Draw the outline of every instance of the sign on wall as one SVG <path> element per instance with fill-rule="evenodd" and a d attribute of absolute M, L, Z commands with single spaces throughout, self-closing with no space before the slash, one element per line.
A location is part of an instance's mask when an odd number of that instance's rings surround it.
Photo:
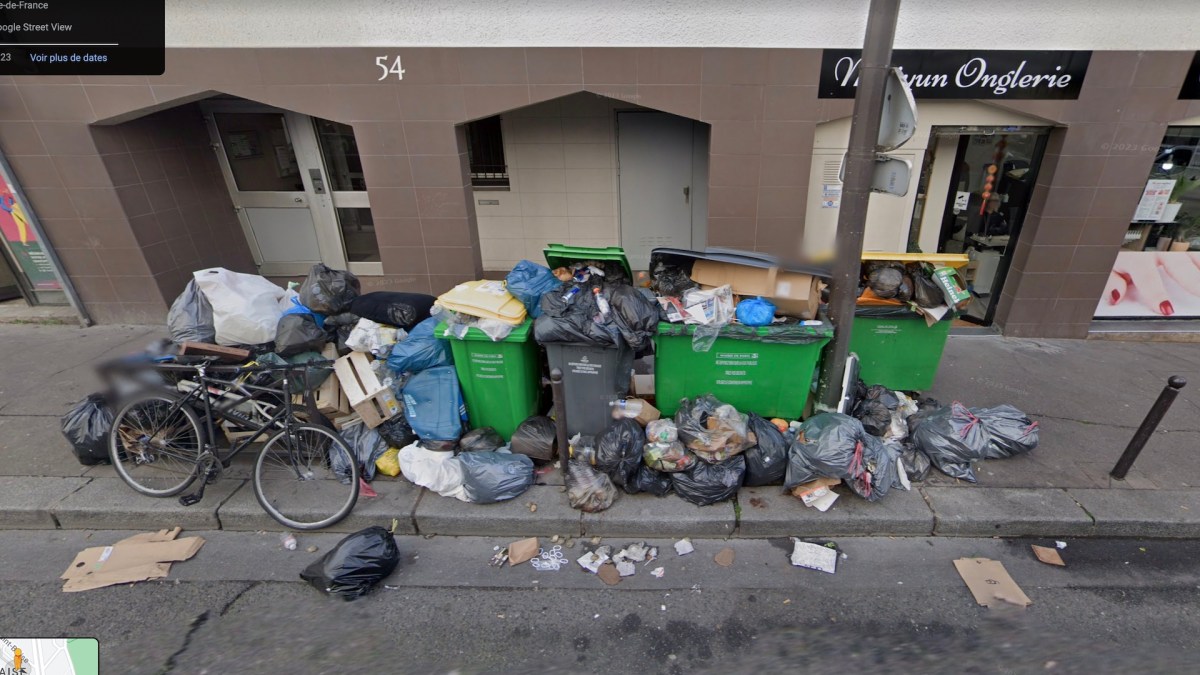
<path fill-rule="evenodd" d="M 894 50 L 891 64 L 900 69 L 915 98 L 920 99 L 1077 99 L 1092 51 L 947 50 Z M 819 86 L 819 98 L 854 98 L 858 84 L 861 49 L 826 49 L 823 53 Z"/>

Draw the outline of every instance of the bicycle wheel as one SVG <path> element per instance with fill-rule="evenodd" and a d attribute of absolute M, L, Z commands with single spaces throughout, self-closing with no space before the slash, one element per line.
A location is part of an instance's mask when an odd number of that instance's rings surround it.
<path fill-rule="evenodd" d="M 123 480 L 137 492 L 154 497 L 169 497 L 179 494 L 190 485 L 197 476 L 204 435 L 199 418 L 188 406 L 175 408 L 176 400 L 167 395 L 148 394 L 138 397 L 124 405 L 114 418 L 109 438 L 109 453 L 112 464 Z"/>
<path fill-rule="evenodd" d="M 321 529 L 339 522 L 352 511 L 359 494 L 359 470 L 352 452 L 338 435 L 324 427 L 308 424 L 297 424 L 279 432 L 268 440 L 256 461 L 254 475 L 255 494 L 262 508 L 276 520 L 287 527 L 299 530 Z"/>

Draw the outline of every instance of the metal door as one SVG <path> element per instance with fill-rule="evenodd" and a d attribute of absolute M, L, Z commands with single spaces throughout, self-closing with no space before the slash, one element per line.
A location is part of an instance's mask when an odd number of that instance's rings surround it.
<path fill-rule="evenodd" d="M 233 104 L 214 104 L 206 107 L 206 120 L 233 201 L 260 272 L 265 275 L 303 275 L 318 261 L 341 268 L 345 263 L 330 196 L 311 119 L 303 115 L 264 107 Z"/>
<path fill-rule="evenodd" d="M 666 113 L 622 112 L 617 114 L 621 234 L 621 240 L 632 269 L 648 269 L 650 251 L 657 247 L 691 248 L 693 244 L 692 212 L 693 172 L 693 121 Z"/>

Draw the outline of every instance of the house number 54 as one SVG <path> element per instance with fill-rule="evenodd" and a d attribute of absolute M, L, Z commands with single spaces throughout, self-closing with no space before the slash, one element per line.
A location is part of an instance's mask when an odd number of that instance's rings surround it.
<path fill-rule="evenodd" d="M 402 80 L 405 71 L 401 66 L 401 56 L 396 56 L 389 67 L 388 62 L 390 56 L 376 56 L 375 61 L 376 65 L 383 71 L 377 81 L 381 81 L 387 78 L 390 74 L 395 74 L 398 80 Z"/>

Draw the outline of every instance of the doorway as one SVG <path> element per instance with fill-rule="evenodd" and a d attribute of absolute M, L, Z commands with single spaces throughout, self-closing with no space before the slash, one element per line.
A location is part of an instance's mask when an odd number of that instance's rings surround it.
<path fill-rule="evenodd" d="M 617 113 L 618 158 L 621 242 L 632 269 L 648 270 L 651 249 L 661 247 L 700 249 L 705 247 L 707 211 L 707 183 L 708 125 L 669 113 L 632 111 Z"/>
<path fill-rule="evenodd" d="M 313 264 L 319 263 L 365 275 L 382 274 L 382 265 L 359 154 L 351 126 L 245 101 L 213 101 L 203 104 L 208 129 L 233 202 L 260 274 L 271 276 L 306 275 Z"/>
<path fill-rule="evenodd" d="M 1028 208 L 1050 129 L 1046 127 L 962 128 L 933 127 L 930 146 L 920 178 L 913 220 L 922 224 L 916 241 L 910 241 L 909 250 L 968 254 L 970 261 L 963 271 L 972 300 L 960 316 L 963 321 L 984 326 L 991 325 Z M 929 201 L 944 196 L 944 204 Z"/>

